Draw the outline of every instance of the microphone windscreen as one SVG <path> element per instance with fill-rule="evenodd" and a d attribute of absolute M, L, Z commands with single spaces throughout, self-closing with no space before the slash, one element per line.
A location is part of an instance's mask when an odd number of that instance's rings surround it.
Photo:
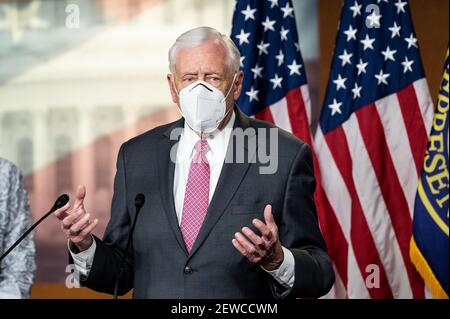
<path fill-rule="evenodd" d="M 136 195 L 135 200 L 135 206 L 138 207 L 142 207 L 144 205 L 145 201 L 145 196 L 141 193 L 140 193 Z"/>
<path fill-rule="evenodd" d="M 53 210 L 55 210 L 60 208 L 67 204 L 70 198 L 69 197 L 67 194 L 62 194 L 64 195 L 59 196 L 54 205 L 52 209 Z"/>

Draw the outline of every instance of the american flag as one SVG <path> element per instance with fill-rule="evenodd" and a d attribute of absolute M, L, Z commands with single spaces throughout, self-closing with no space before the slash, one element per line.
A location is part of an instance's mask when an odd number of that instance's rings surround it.
<path fill-rule="evenodd" d="M 291 0 L 240 0 L 236 2 L 231 37 L 241 51 L 241 67 L 244 73 L 243 91 L 237 103 L 243 112 L 258 119 L 269 121 L 292 133 L 311 145 L 310 122 L 311 112 L 309 92 L 302 58 L 299 45 L 293 6 Z"/>
<path fill-rule="evenodd" d="M 416 190 L 433 115 L 433 107 L 422 66 L 417 39 L 413 27 L 408 2 L 404 0 L 346 0 L 343 7 L 330 74 L 319 125 L 315 139 L 315 148 L 322 176 L 321 182 L 324 192 L 321 203 L 321 222 L 335 266 L 337 280 L 331 295 L 335 297 L 364 298 L 425 298 L 424 284 L 412 265 L 409 256 L 409 244 L 412 232 L 412 217 Z"/>

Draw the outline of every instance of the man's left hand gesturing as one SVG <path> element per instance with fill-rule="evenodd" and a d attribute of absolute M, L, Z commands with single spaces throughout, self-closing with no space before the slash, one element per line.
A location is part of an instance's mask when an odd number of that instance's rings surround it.
<path fill-rule="evenodd" d="M 278 228 L 273 217 L 271 205 L 266 205 L 264 212 L 265 223 L 257 219 L 252 220 L 253 225 L 261 232 L 262 236 L 258 236 L 249 227 L 243 227 L 242 232 L 237 232 L 232 242 L 235 248 L 250 261 L 260 265 L 265 269 L 269 271 L 277 269 L 282 264 L 284 257 L 284 255 L 281 243 L 279 239 Z"/>

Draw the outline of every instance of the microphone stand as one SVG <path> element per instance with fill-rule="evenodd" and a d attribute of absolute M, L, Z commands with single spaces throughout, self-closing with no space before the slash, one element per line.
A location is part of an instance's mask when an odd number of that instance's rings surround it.
<path fill-rule="evenodd" d="M 66 194 L 62 194 L 64 195 L 59 196 L 52 208 L 43 216 L 26 231 L 25 232 L 6 252 L 1 255 L 0 260 L 0 264 L 22 240 L 26 238 L 29 233 L 51 214 L 56 210 L 64 206 L 69 200 L 69 196 Z"/>

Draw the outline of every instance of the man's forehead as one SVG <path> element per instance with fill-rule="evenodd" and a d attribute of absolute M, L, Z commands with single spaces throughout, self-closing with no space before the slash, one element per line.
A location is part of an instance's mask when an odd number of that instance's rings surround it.
<path fill-rule="evenodd" d="M 214 40 L 207 40 L 200 44 L 196 45 L 183 47 L 179 47 L 178 50 L 180 52 L 195 53 L 202 52 L 205 54 L 211 53 L 220 54 L 226 54 L 226 49 L 225 44 L 221 41 L 220 41 L 216 39 Z"/>
<path fill-rule="evenodd" d="M 215 57 L 218 59 L 223 59 L 227 56 L 227 51 L 223 43 L 216 41 L 210 40 L 198 45 L 190 47 L 181 47 L 177 49 L 176 56 L 177 58 L 181 57 L 188 56 L 192 59 L 192 56 L 197 56 L 202 58 Z"/>
<path fill-rule="evenodd" d="M 215 41 L 208 41 L 198 46 L 178 48 L 176 55 L 176 64 L 180 71 L 185 72 L 193 69 L 197 73 L 200 67 L 203 72 L 215 72 L 222 71 L 226 68 L 227 54 L 225 47 L 222 44 Z"/>
<path fill-rule="evenodd" d="M 226 66 L 225 64 L 211 65 L 204 64 L 190 63 L 185 63 L 184 65 L 180 63 L 177 67 L 177 72 L 181 74 L 196 74 L 200 73 L 207 74 L 221 74 L 226 72 Z"/>

